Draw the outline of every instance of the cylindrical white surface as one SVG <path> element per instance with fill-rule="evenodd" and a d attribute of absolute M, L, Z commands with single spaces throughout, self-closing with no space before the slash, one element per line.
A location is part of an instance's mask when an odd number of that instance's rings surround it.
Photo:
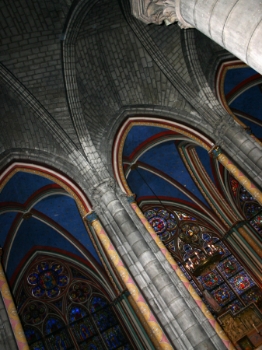
<path fill-rule="evenodd" d="M 262 0 L 189 0 L 181 0 L 181 13 L 184 19 L 189 23 L 240 59 L 245 62 L 261 74 L 262 74 Z"/>

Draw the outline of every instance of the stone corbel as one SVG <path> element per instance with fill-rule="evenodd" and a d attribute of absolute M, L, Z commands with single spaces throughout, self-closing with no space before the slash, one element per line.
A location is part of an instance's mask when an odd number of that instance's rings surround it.
<path fill-rule="evenodd" d="M 153 23 L 160 25 L 163 21 L 167 25 L 177 22 L 180 27 L 184 29 L 193 28 L 190 24 L 185 21 L 182 16 L 180 10 L 180 0 L 130 0 L 131 4 L 131 10 L 133 15 L 138 19 L 142 21 L 147 24 Z"/>

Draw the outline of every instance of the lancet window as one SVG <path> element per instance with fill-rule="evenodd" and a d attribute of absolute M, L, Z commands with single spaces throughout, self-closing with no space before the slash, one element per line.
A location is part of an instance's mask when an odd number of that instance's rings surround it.
<path fill-rule="evenodd" d="M 120 324 L 120 320 L 115 311 L 108 298 L 98 284 L 78 269 L 56 259 L 46 259 L 33 264 L 23 283 L 18 294 L 17 301 L 18 309 L 29 345 L 30 349 L 35 350 L 79 349 L 84 350 L 103 350 L 108 349 L 129 350 L 133 349 L 128 340 L 128 338 Z"/>
<path fill-rule="evenodd" d="M 180 266 L 187 278 L 213 314 L 219 315 L 230 309 L 234 314 L 244 308 L 251 303 L 255 303 L 258 308 L 262 306 L 262 294 L 255 282 L 245 269 L 219 237 L 219 235 L 201 220 L 187 213 L 161 207 L 151 207 L 143 208 L 145 216 L 169 251 Z"/>
<path fill-rule="evenodd" d="M 262 238 L 262 207 L 243 186 L 238 183 L 238 181 L 231 177 L 229 179 L 232 196 L 234 199 L 237 207 L 243 214 L 246 219 Z"/>

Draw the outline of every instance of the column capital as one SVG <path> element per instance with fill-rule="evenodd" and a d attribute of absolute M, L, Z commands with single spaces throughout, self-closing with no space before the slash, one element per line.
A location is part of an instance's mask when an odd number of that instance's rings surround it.
<path fill-rule="evenodd" d="M 136 201 L 135 197 L 136 199 L 136 195 L 134 194 L 130 194 L 132 195 L 128 195 L 127 198 L 128 201 L 131 205 L 131 203 L 135 203 Z"/>
<path fill-rule="evenodd" d="M 160 25 L 164 21 L 167 26 L 175 22 L 178 22 L 178 24 L 182 29 L 192 28 L 192 26 L 184 20 L 181 14 L 180 9 L 180 0 L 130 0 L 132 14 L 138 19 L 142 21 L 147 24 L 152 23 Z"/>
<path fill-rule="evenodd" d="M 90 223 L 91 223 L 98 219 L 98 217 L 95 211 L 93 211 L 89 213 L 85 216 L 85 220 L 89 222 Z"/>
<path fill-rule="evenodd" d="M 208 153 L 214 158 L 216 159 L 222 152 L 221 148 L 219 147 L 221 146 L 215 145 L 209 150 L 209 152 Z"/>
<path fill-rule="evenodd" d="M 96 198 L 97 196 L 98 198 L 100 197 L 105 193 L 109 191 L 114 192 L 115 192 L 116 188 L 116 183 L 112 178 L 108 178 L 98 183 L 94 186 L 91 188 L 91 192 L 92 196 Z"/>

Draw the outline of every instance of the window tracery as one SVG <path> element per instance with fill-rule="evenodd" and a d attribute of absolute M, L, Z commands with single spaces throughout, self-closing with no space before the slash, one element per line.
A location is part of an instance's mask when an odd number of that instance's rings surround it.
<path fill-rule="evenodd" d="M 232 195 L 235 201 L 236 205 L 240 210 L 251 225 L 257 232 L 262 237 L 262 207 L 243 186 L 238 183 L 238 181 L 231 177 L 229 177 L 229 181 Z"/>
<path fill-rule="evenodd" d="M 88 277 L 81 271 L 67 263 L 53 260 L 45 258 L 32 265 L 26 276 L 16 299 L 20 302 L 19 311 L 29 345 L 30 349 L 37 350 L 69 349 L 98 350 L 112 349 L 127 350 L 132 349 L 115 313 L 106 296 L 97 283 Z"/>
<path fill-rule="evenodd" d="M 262 297 L 261 292 L 245 269 L 230 251 L 215 232 L 197 218 L 185 213 L 168 208 L 147 206 L 144 211 L 145 216 L 169 251 L 173 256 L 190 282 L 212 313 L 220 314 L 230 309 L 234 314 L 244 308 L 251 303 L 261 304 Z"/>

